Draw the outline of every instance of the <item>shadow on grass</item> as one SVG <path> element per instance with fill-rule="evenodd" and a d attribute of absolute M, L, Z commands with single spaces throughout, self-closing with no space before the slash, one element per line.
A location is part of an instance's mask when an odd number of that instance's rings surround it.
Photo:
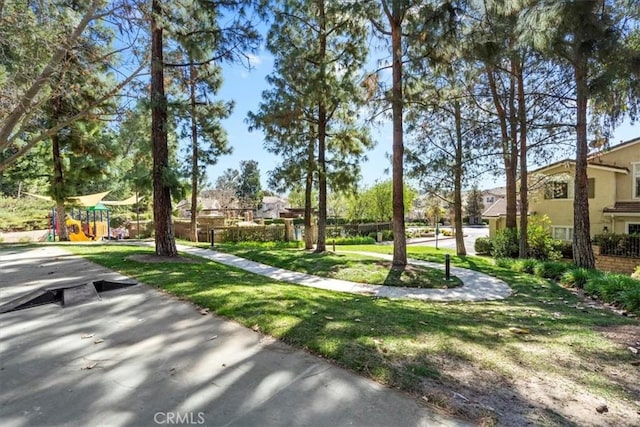
<path fill-rule="evenodd" d="M 631 357 L 607 344 L 593 333 L 592 326 L 637 323 L 599 310 L 583 309 L 574 295 L 547 281 L 501 269 L 470 257 L 451 257 L 455 265 L 477 269 L 507 281 L 516 292 L 514 296 L 502 302 L 467 303 L 438 303 L 390 300 L 320 290 L 282 283 L 212 262 L 197 264 L 142 264 L 127 260 L 133 253 L 150 253 L 150 249 L 110 246 L 106 248 L 83 246 L 73 250 L 92 260 L 143 282 L 166 290 L 250 327 L 257 327 L 264 333 L 331 359 L 341 365 L 389 385 L 399 387 L 419 395 L 429 394 L 424 385 L 434 381 L 442 386 L 466 388 L 479 396 L 486 392 L 485 368 L 476 370 L 477 378 L 471 378 L 462 384 L 448 373 L 452 363 L 493 365 L 489 376 L 497 383 L 505 385 L 511 382 L 509 369 L 499 367 L 502 356 L 517 364 L 531 365 L 540 370 L 538 375 L 552 374 L 572 382 L 584 382 L 578 371 L 569 367 L 561 370 L 533 361 L 521 348 L 538 345 L 551 350 L 557 345 L 572 342 L 563 351 L 569 359 L 574 358 L 587 366 L 597 366 L 628 361 Z M 529 397 L 510 388 L 511 401 L 516 402 L 523 422 L 539 415 L 551 419 L 561 419 L 563 424 L 571 425 L 570 421 L 551 408 L 532 401 Z M 596 387 L 612 389 L 614 395 L 633 394 L 633 390 L 619 388 L 618 377 L 606 370 L 599 372 Z M 411 257 L 438 262 L 444 255 L 412 253 Z M 509 332 L 508 327 L 528 328 L 530 334 L 516 335 Z M 345 255 L 327 262 L 319 262 L 319 268 L 331 268 Z M 399 273 L 391 270 L 387 277 Z"/>
<path fill-rule="evenodd" d="M 402 278 L 403 274 L 406 270 L 406 266 L 400 265 L 402 266 L 395 266 L 395 265 L 390 268 L 386 277 L 384 281 L 384 285 L 391 286 L 398 286 L 398 284 L 402 283 Z"/>

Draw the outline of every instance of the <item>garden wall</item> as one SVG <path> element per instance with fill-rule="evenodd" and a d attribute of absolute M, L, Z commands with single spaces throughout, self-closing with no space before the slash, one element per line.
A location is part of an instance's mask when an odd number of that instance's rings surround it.
<path fill-rule="evenodd" d="M 640 265 L 640 258 L 630 257 L 620 257 L 600 255 L 600 247 L 594 245 L 593 250 L 596 262 L 596 268 L 599 270 L 617 273 L 632 274 L 637 266 Z"/>

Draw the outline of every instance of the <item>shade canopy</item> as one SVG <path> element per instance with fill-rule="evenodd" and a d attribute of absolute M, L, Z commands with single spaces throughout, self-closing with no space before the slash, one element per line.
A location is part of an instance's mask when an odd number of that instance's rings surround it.
<path fill-rule="evenodd" d="M 67 200 L 75 204 L 85 207 L 90 207 L 98 205 L 99 203 L 110 191 L 82 196 L 67 197 Z"/>
<path fill-rule="evenodd" d="M 134 204 L 142 199 L 142 197 L 138 197 L 138 195 L 134 195 L 126 199 L 119 201 L 102 201 L 103 205 L 118 206 L 132 205 Z"/>
<path fill-rule="evenodd" d="M 88 195 L 80 196 L 75 196 L 67 197 L 65 201 L 66 203 L 78 206 L 89 207 L 96 206 L 110 191 L 98 193 Z M 46 196 L 29 193 L 24 193 L 28 195 L 39 199 L 48 201 L 54 203 L 56 202 L 49 196 Z"/>

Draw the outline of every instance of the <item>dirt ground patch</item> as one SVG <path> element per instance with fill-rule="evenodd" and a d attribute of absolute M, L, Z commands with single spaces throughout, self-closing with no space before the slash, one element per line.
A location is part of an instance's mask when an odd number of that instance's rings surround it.
<path fill-rule="evenodd" d="M 596 327 L 595 330 L 603 334 L 604 336 L 618 344 L 627 347 L 640 348 L 640 325 L 612 325 L 614 326 L 602 327 Z"/>
<path fill-rule="evenodd" d="M 476 363 L 454 358 L 440 361 L 439 368 L 443 376 L 437 380 L 428 380 L 423 385 L 423 400 L 447 409 L 452 413 L 480 421 L 480 425 L 523 426 L 553 425 L 606 426 L 640 426 L 640 354 L 636 354 L 633 349 L 640 349 L 640 325 L 595 326 L 594 330 L 619 346 L 629 350 L 636 357 L 625 361 L 612 360 L 608 361 L 598 354 L 576 354 L 570 346 L 552 351 L 531 341 L 524 341 L 519 347 L 541 362 L 503 360 L 504 365 L 499 369 L 485 369 Z M 623 385 L 630 394 L 627 398 L 609 395 L 607 390 L 595 393 L 584 386 L 585 379 L 603 375 Z M 557 366 L 558 370 L 546 369 L 544 375 L 534 368 L 537 363 L 547 363 Z M 576 424 L 566 424 L 570 419 Z"/>

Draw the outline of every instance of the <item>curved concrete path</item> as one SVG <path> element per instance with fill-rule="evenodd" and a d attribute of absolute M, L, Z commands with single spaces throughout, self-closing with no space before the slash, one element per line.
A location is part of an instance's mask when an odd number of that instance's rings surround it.
<path fill-rule="evenodd" d="M 414 299 L 428 301 L 478 301 L 503 299 L 509 296 L 512 290 L 504 281 L 489 275 L 475 271 L 457 267 L 451 267 L 451 273 L 457 277 L 463 282 L 463 286 L 449 289 L 426 289 L 399 287 L 358 283 L 343 280 L 321 277 L 299 272 L 295 272 L 259 263 L 230 254 L 182 245 L 178 245 L 178 250 L 184 252 L 275 279 L 295 284 L 328 290 L 398 299 Z M 411 264 L 426 266 L 431 268 L 444 269 L 444 265 L 436 263 L 410 259 Z M 340 251 L 344 253 L 351 253 L 391 260 L 391 255 L 366 252 Z"/>

